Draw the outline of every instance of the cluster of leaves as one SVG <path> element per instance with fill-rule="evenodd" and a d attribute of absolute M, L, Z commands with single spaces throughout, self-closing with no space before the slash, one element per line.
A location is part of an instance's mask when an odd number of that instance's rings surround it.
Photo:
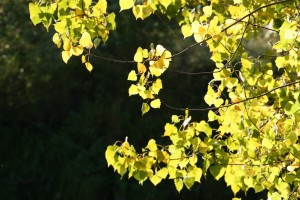
<path fill-rule="evenodd" d="M 137 94 L 145 100 L 151 100 L 150 105 L 147 102 L 142 104 L 142 113 L 143 115 L 150 110 L 150 106 L 153 108 L 160 108 L 161 104 L 160 100 L 157 96 L 162 88 L 162 82 L 160 78 L 153 80 L 152 81 L 153 77 L 160 77 L 169 66 L 171 59 L 171 53 L 162 46 L 158 44 L 155 49 L 153 44 L 150 45 L 151 50 L 143 49 L 139 47 L 134 57 L 134 61 L 137 62 L 137 73 L 134 69 L 129 73 L 128 78 L 129 81 L 136 81 L 138 80 L 137 84 L 131 84 L 129 91 L 129 96 L 133 95 L 137 95 Z M 146 62 L 149 63 L 148 69 L 145 64 Z"/>
<path fill-rule="evenodd" d="M 56 32 L 53 36 L 53 41 L 57 46 L 59 48 L 63 47 L 62 58 L 66 64 L 73 55 L 78 56 L 82 55 L 82 63 L 86 65 L 87 70 L 92 71 L 93 67 L 89 60 L 89 53 L 91 48 L 93 47 L 97 48 L 101 42 L 105 43 L 108 39 L 109 31 L 116 29 L 115 18 L 115 14 L 113 13 L 107 14 L 107 4 L 106 0 L 101 0 L 96 3 L 91 0 L 77 0 L 55 1 L 42 0 L 36 3 L 30 3 L 29 6 L 31 20 L 35 25 L 41 23 L 48 29 L 54 20 L 54 28 Z M 86 49 L 87 54 L 84 55 Z"/>
<path fill-rule="evenodd" d="M 271 200 L 284 199 L 297 199 L 300 194 L 300 154 L 299 130 L 300 124 L 299 54 L 300 50 L 299 21 L 300 2 L 291 0 L 274 1 L 250 0 L 199 0 L 195 1 L 189 0 L 119 0 L 121 10 L 132 9 L 133 14 L 138 18 L 145 19 L 154 13 L 159 13 L 177 21 L 185 38 L 193 36 L 195 44 L 178 53 L 173 55 L 159 44 L 155 47 L 151 45 L 150 51 L 139 47 L 133 59 L 137 64 L 137 73 L 134 69 L 128 74 L 128 81 L 138 81 L 129 87 L 129 95 L 139 95 L 145 102 L 142 107 L 143 115 L 151 108 L 159 108 L 162 104 L 170 108 L 183 111 L 186 109 L 170 106 L 159 97 L 159 92 L 162 88 L 162 82 L 159 78 L 168 67 L 171 59 L 194 46 L 205 43 L 212 54 L 211 58 L 215 63 L 215 70 L 211 72 L 214 77 L 208 84 L 204 100 L 210 106 L 206 108 L 189 108 L 195 111 L 208 111 L 208 121 L 192 122 L 187 110 L 185 116 L 172 115 L 172 123 L 166 123 L 164 136 L 170 138 L 171 144 L 167 145 L 157 145 L 155 140 L 151 139 L 141 154 L 137 153 L 134 147 L 126 140 L 108 147 L 106 153 L 107 162 L 123 177 L 127 171 L 129 177 L 133 177 L 142 183 L 148 178 L 155 185 L 165 178 L 173 179 L 178 192 L 185 186 L 189 189 L 204 176 L 209 172 L 218 180 L 223 177 L 234 193 L 241 191 L 246 191 L 252 188 L 257 192 L 268 189 L 268 195 Z M 274 41 L 270 41 L 270 51 L 265 54 L 258 54 L 254 51 L 247 48 L 247 43 L 256 38 L 261 29 L 269 31 Z M 85 31 L 90 30 L 88 26 L 81 29 L 81 36 L 78 43 L 85 38 L 95 38 L 95 35 L 86 36 Z M 82 8 L 82 13 L 89 12 Z"/>
<path fill-rule="evenodd" d="M 108 165 L 112 165 L 122 176 L 127 172 L 129 173 L 129 177 L 133 177 L 138 180 L 141 184 L 149 178 L 155 186 L 169 175 L 169 179 L 174 179 L 174 183 L 178 191 L 182 189 L 184 184 L 187 188 L 191 188 L 194 182 L 200 182 L 202 174 L 202 169 L 196 165 L 198 159 L 198 155 L 207 156 L 207 152 L 213 147 L 206 146 L 200 138 L 200 135 L 211 136 L 212 130 L 206 122 L 202 121 L 199 123 L 188 124 L 191 119 L 187 111 L 186 116 L 172 116 L 172 123 L 167 123 L 165 126 L 165 131 L 164 136 L 169 138 L 173 143 L 168 146 L 157 145 L 154 139 L 150 140 L 147 145 L 142 151 L 142 154 L 138 154 L 135 150 L 133 146 L 126 141 L 118 145 L 109 146 L 106 152 L 106 158 L 108 162 Z M 209 141 L 209 143 L 213 146 L 212 140 Z"/>

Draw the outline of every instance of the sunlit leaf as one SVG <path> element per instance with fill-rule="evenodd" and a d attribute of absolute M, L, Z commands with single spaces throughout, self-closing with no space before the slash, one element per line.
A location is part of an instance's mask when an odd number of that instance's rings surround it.
<path fill-rule="evenodd" d="M 132 84 L 129 89 L 129 96 L 138 94 L 139 93 L 138 88 L 136 85 Z"/>
<path fill-rule="evenodd" d="M 133 70 L 132 69 L 128 75 L 128 76 L 127 80 L 132 81 L 136 81 L 137 80 L 137 76 L 135 71 Z"/>
<path fill-rule="evenodd" d="M 116 152 L 116 151 L 118 148 L 118 147 L 114 145 L 112 146 L 108 146 L 105 152 L 105 157 L 107 161 L 108 166 L 113 165 L 114 165 L 116 161 L 116 156 L 115 158 Z"/>
<path fill-rule="evenodd" d="M 62 58 L 65 63 L 67 63 L 70 58 L 72 55 L 73 54 L 69 51 L 63 51 L 62 54 Z"/>
<path fill-rule="evenodd" d="M 90 62 L 86 62 L 85 65 L 88 71 L 91 72 L 93 69 L 93 67 L 91 63 Z"/>
<path fill-rule="evenodd" d="M 143 49 L 140 47 L 139 47 L 136 52 L 134 56 L 134 61 L 138 62 L 142 62 L 143 60 Z"/>
<path fill-rule="evenodd" d="M 185 26 L 184 24 L 181 28 L 181 31 L 184 37 L 185 38 L 191 36 L 193 33 L 192 29 L 190 25 L 185 24 Z"/>
<path fill-rule="evenodd" d="M 82 35 L 81 39 L 79 40 L 79 44 L 84 47 L 90 49 L 93 47 L 93 42 L 92 42 L 90 34 L 88 32 L 84 32 Z"/>
<path fill-rule="evenodd" d="M 150 102 L 150 106 L 153 108 L 160 108 L 161 104 L 161 103 L 160 99 L 156 99 Z"/>
<path fill-rule="evenodd" d="M 34 3 L 30 3 L 29 6 L 30 18 L 34 25 L 36 25 L 40 23 L 41 21 L 41 19 L 39 15 L 40 15 L 41 11 L 39 5 Z"/>
<path fill-rule="evenodd" d="M 179 192 L 182 190 L 183 186 L 183 182 L 181 178 L 176 178 L 178 179 L 174 179 L 174 183 L 177 190 Z"/>
<path fill-rule="evenodd" d="M 146 114 L 150 109 L 150 107 L 147 103 L 143 103 L 142 106 L 142 110 L 141 108 L 142 114 L 142 115 Z"/>
<path fill-rule="evenodd" d="M 134 4 L 134 0 L 119 0 L 119 4 L 122 12 L 122 10 L 130 9 Z"/>

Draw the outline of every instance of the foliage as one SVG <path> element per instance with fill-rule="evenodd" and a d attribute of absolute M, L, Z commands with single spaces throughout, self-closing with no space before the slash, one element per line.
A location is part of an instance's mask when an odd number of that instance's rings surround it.
<path fill-rule="evenodd" d="M 148 113 L 151 108 L 157 109 L 163 106 L 186 113 L 182 115 L 172 115 L 171 122 L 165 124 L 165 131 L 163 135 L 171 143 L 167 144 L 159 144 L 153 139 L 149 140 L 148 145 L 139 153 L 128 141 L 127 137 L 124 142 L 118 142 L 108 147 L 105 154 L 107 162 L 123 177 L 128 171 L 128 178 L 132 177 L 142 183 L 148 179 L 155 185 L 167 178 L 173 180 L 177 190 L 181 191 L 184 186 L 189 189 L 209 173 L 217 180 L 223 178 L 235 195 L 240 191 L 248 191 L 251 187 L 257 192 L 267 190 L 270 199 L 296 199 L 300 196 L 299 181 L 299 133 L 300 121 L 299 58 L 299 2 L 291 0 L 273 1 L 251 0 L 180 0 L 119 0 L 121 10 L 131 9 L 136 19 L 145 19 L 154 14 L 161 14 L 171 20 L 176 20 L 184 38 L 193 37 L 196 43 L 175 54 L 160 45 L 150 45 L 150 50 L 138 47 L 132 61 L 114 61 L 119 62 L 136 63 L 137 68 L 129 73 L 128 80 L 134 82 L 129 89 L 129 95 L 138 95 L 143 99 L 142 114 Z M 89 59 L 92 47 L 97 47 L 98 41 L 106 41 L 110 30 L 115 28 L 114 13 L 106 14 L 106 0 L 94 2 L 90 0 L 48 1 L 43 0 L 29 5 L 32 20 L 34 24 L 42 22 L 47 29 L 53 21 L 56 32 L 52 40 L 60 47 L 64 43 L 62 55 L 65 62 L 73 55 L 81 55 L 86 52 L 82 60 L 90 72 L 92 68 Z M 215 69 L 211 72 L 213 79 L 207 84 L 207 91 L 203 98 L 209 107 L 203 108 L 180 108 L 170 105 L 158 94 L 163 87 L 161 76 L 170 68 L 170 61 L 184 52 L 200 44 L 206 44 L 211 53 L 211 59 L 215 64 Z M 246 46 L 263 29 L 272 35 L 270 49 L 264 54 L 256 52 Z M 191 111 L 207 112 L 207 118 L 200 121 L 192 121 Z M 209 73 L 200 71 L 199 76 Z M 62 30 L 58 28 L 63 23 Z"/>

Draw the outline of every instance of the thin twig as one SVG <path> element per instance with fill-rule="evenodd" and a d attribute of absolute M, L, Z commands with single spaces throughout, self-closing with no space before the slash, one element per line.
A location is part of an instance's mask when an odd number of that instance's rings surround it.
<path fill-rule="evenodd" d="M 260 94 L 256 96 L 251 97 L 243 99 L 243 100 L 226 105 L 221 106 L 217 107 L 199 108 L 180 108 L 172 106 L 163 101 L 160 97 L 159 99 L 161 100 L 162 104 L 166 106 L 166 107 L 171 109 L 180 111 L 184 111 L 187 109 L 190 111 L 204 111 L 215 110 L 223 108 L 231 107 L 231 106 L 239 104 L 244 102 L 249 101 L 253 99 L 256 99 L 269 94 L 279 89 L 283 88 L 300 83 L 300 80 L 296 80 L 298 81 L 291 82 L 281 86 L 276 87 L 264 93 Z"/>

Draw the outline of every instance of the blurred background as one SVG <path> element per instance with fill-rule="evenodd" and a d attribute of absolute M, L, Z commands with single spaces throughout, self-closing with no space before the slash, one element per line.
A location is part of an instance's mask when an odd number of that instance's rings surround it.
<path fill-rule="evenodd" d="M 137 97 L 128 97 L 128 90 L 130 83 L 126 80 L 129 72 L 137 66 L 130 64 L 120 64 L 92 58 L 94 69 L 90 74 L 81 63 L 79 58 L 71 58 L 68 64 L 63 63 L 60 51 L 52 42 L 53 29 L 48 32 L 40 25 L 36 27 L 30 22 L 28 11 L 29 0 L 1 0 L 0 5 L 0 200 L 37 200 L 83 200 L 108 199 L 113 200 L 150 199 L 231 199 L 233 194 L 223 181 L 215 181 L 209 176 L 200 184 L 196 184 L 190 191 L 185 188 L 181 193 L 177 192 L 172 180 L 165 180 L 155 188 L 148 180 L 142 187 L 136 180 L 128 180 L 126 174 L 122 179 L 112 168 L 108 168 L 105 160 L 104 153 L 107 146 L 119 140 L 123 141 L 127 135 L 128 141 L 139 149 L 145 146 L 151 137 L 161 142 L 165 122 L 169 122 L 172 114 L 184 114 L 164 107 L 159 110 L 153 110 L 141 117 L 141 100 Z M 137 47 L 149 48 L 150 43 L 161 44 L 174 54 L 191 44 L 192 40 L 183 40 L 175 22 L 169 22 L 162 16 L 154 15 L 145 21 L 135 20 L 130 11 L 119 12 L 118 3 L 110 3 L 110 9 L 117 14 L 117 31 L 112 32 L 107 43 L 94 51 L 95 54 L 106 57 L 125 60 L 132 60 Z M 164 88 L 161 95 L 163 100 L 171 105 L 181 107 L 205 107 L 203 99 L 210 76 L 200 76 L 184 75 L 174 71 L 179 70 L 188 72 L 211 71 L 213 67 L 210 56 L 205 47 L 198 46 L 174 59 L 170 69 L 162 77 Z M 244 199 L 257 199 L 265 197 L 265 193 L 256 195 L 251 191 L 246 195 L 240 192 L 238 196 Z M 194 121 L 207 117 L 205 112 L 192 113 Z"/>

